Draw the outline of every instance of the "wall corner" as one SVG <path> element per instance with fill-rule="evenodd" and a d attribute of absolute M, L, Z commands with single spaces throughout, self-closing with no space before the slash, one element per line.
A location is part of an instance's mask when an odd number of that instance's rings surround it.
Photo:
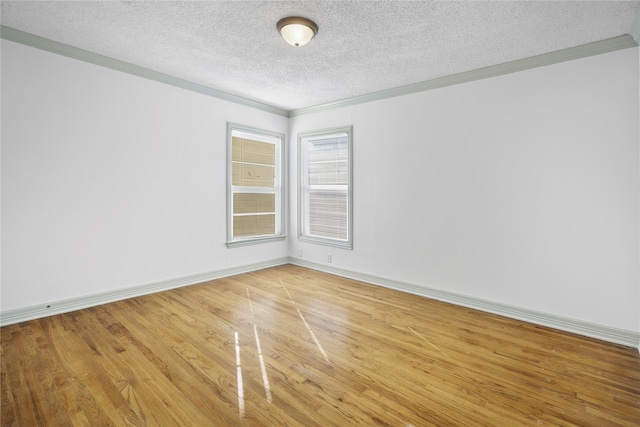
<path fill-rule="evenodd" d="M 640 10 L 638 10 L 632 29 L 630 34 L 636 42 L 636 43 L 640 45 Z"/>

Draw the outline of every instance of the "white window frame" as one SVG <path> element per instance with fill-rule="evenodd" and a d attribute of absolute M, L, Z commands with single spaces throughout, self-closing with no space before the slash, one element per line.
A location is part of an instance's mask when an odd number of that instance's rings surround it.
<path fill-rule="evenodd" d="M 349 249 L 353 249 L 353 147 L 353 132 L 352 125 L 334 128 L 298 133 L 298 162 L 297 166 L 298 176 L 298 195 L 297 206 L 298 240 Z M 343 185 L 319 185 L 311 186 L 308 182 L 306 151 L 305 145 L 308 141 L 316 139 L 326 139 L 345 134 L 347 135 L 348 167 L 348 182 L 345 189 Z M 347 195 L 347 236 L 345 240 L 313 235 L 309 232 L 309 201 L 308 194 L 311 189 L 331 191 L 344 191 Z"/>
<path fill-rule="evenodd" d="M 283 240 L 286 238 L 285 215 L 285 204 L 286 186 L 284 170 L 285 160 L 285 134 L 252 127 L 235 123 L 227 122 L 227 247 L 234 247 Z M 274 189 L 262 187 L 244 186 L 234 186 L 232 176 L 232 136 L 240 136 L 251 139 L 275 144 L 275 154 L 276 158 L 275 167 Z M 234 197 L 235 193 L 275 193 L 275 234 L 237 237 L 233 236 L 234 222 Z"/>

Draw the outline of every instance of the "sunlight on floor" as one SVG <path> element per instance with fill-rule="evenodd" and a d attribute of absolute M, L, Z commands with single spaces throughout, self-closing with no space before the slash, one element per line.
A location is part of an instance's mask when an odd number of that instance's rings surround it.
<path fill-rule="evenodd" d="M 244 419 L 245 413 L 244 392 L 243 387 L 242 372 L 240 356 L 240 350 L 238 333 L 236 330 L 235 335 L 236 363 L 237 371 L 237 380 L 238 400 L 239 416 Z"/>
<path fill-rule="evenodd" d="M 433 344 L 422 335 L 409 326 L 408 329 L 420 338 L 426 342 L 435 349 L 439 352 L 448 357 L 451 357 L 436 346 Z"/>
<path fill-rule="evenodd" d="M 327 354 L 315 335 L 313 331 L 310 327 L 306 320 L 296 305 L 284 283 L 280 280 L 281 285 L 285 290 L 292 304 L 296 309 L 305 326 L 309 332 L 311 337 L 315 343 L 321 353 L 325 359 L 327 363 L 330 363 L 330 360 Z"/>
<path fill-rule="evenodd" d="M 262 351 L 259 338 L 258 330 L 256 325 L 255 320 L 251 298 L 249 293 L 249 289 L 247 287 L 247 294 L 253 325 L 259 361 L 261 369 L 266 398 L 269 403 L 272 403 L 272 399 L 267 372 Z"/>

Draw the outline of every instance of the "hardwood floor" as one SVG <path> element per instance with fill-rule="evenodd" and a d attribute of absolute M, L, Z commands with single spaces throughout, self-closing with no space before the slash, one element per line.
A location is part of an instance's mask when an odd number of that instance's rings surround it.
<path fill-rule="evenodd" d="M 417 426 L 533 426 L 541 425 L 582 426 L 640 425 L 640 359 L 637 350 L 606 343 L 378 287 L 290 265 L 277 267 L 1 328 L 2 426 L 329 426 L 366 425 Z"/>

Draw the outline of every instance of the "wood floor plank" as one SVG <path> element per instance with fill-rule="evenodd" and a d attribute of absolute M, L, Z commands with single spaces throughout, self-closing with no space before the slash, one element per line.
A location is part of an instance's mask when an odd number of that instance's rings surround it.
<path fill-rule="evenodd" d="M 285 265 L 1 328 L 0 363 L 2 426 L 337 426 L 356 425 L 421 426 L 635 426 L 640 424 L 640 359 L 637 350 L 383 288 L 295 266 Z"/>
<path fill-rule="evenodd" d="M 230 415 L 235 420 L 235 414 L 230 413 L 226 419 L 222 416 L 225 412 L 221 410 L 228 406 L 216 401 L 218 410 L 211 405 L 211 398 L 218 395 L 219 381 L 225 387 L 233 382 L 231 376 L 224 375 L 224 370 L 216 371 L 216 378 L 203 377 L 186 355 L 190 353 L 189 336 L 175 333 L 173 326 L 179 322 L 171 324 L 162 316 L 154 315 L 151 322 L 144 315 L 140 316 L 139 306 L 134 317 L 121 316 L 120 311 L 109 311 L 114 320 L 122 321 L 122 327 L 111 327 L 112 333 L 116 334 L 123 342 L 127 342 L 134 368 L 148 374 L 147 384 L 155 398 L 148 399 L 152 403 L 156 401 L 163 402 L 169 398 L 164 394 L 158 396 L 156 388 L 174 389 L 179 395 L 170 399 L 172 406 L 177 405 L 195 412 L 193 419 L 199 418 L 203 422 L 224 422 Z M 216 358 L 213 358 L 210 365 L 214 368 Z M 203 389 L 208 391 L 208 397 L 202 394 Z M 176 425 L 180 425 L 181 419 L 176 419 Z"/>

